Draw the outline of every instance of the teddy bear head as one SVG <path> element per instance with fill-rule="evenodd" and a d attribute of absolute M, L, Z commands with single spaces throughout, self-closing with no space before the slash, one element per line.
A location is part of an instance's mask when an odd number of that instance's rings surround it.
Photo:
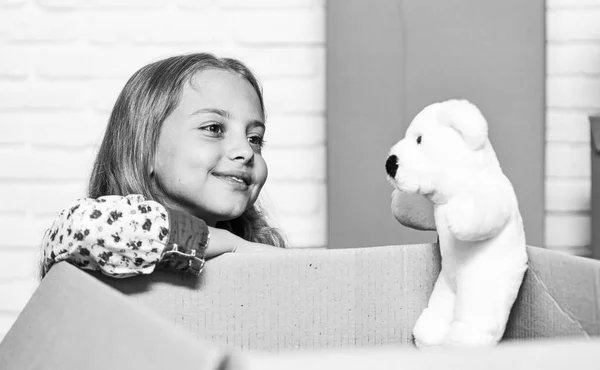
<path fill-rule="evenodd" d="M 465 100 L 449 100 L 429 105 L 417 114 L 406 131 L 405 137 L 392 147 L 386 162 L 386 170 L 389 180 L 398 190 L 408 193 L 418 193 L 429 196 L 440 190 L 440 185 L 456 184 L 466 180 L 470 174 L 494 167 L 499 167 L 497 159 L 488 138 L 488 128 L 487 121 L 476 106 Z"/>

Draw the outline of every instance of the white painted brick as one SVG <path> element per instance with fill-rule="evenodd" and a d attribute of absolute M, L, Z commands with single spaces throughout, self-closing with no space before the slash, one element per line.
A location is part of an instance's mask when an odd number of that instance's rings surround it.
<path fill-rule="evenodd" d="M 564 177 L 589 178 L 591 173 L 591 154 L 589 145 L 577 144 L 569 144 L 547 143 L 546 150 L 546 176 L 551 177 Z"/>
<path fill-rule="evenodd" d="M 95 146 L 99 146 L 106 125 L 105 120 L 97 116 L 87 113 L 51 112 L 49 113 L 29 114 L 22 117 L 29 117 L 29 141 L 34 146 L 52 146 L 76 148 L 80 147 L 87 148 Z"/>
<path fill-rule="evenodd" d="M 326 192 L 324 183 L 312 182 L 291 183 L 289 182 L 271 182 L 266 185 L 263 191 L 270 201 L 276 210 L 277 214 L 282 215 L 288 214 L 303 215 L 309 216 L 318 212 L 324 207 L 326 207 Z"/>
<path fill-rule="evenodd" d="M 592 7 L 588 8 L 562 9 L 548 12 L 547 15 L 546 37 L 549 42 L 553 42 L 558 41 L 562 42 L 569 41 L 596 41 L 600 40 L 600 27 L 598 27 L 600 20 L 600 7 Z"/>
<path fill-rule="evenodd" d="M 547 55 L 547 74 L 551 75 L 558 74 L 600 74 L 600 45 L 592 44 L 549 44 L 546 49 Z"/>
<path fill-rule="evenodd" d="M 566 212 L 571 211 L 590 211 L 591 185 L 589 179 L 569 179 L 553 178 L 546 180 L 546 187 L 545 198 L 546 210 L 551 212 L 556 211 Z"/>
<path fill-rule="evenodd" d="M 222 7 L 227 8 L 304 8 L 320 8 L 324 7 L 324 0 L 255 0 L 251 1 L 245 0 L 221 0 L 217 3 Z"/>
<path fill-rule="evenodd" d="M 596 6 L 600 6 L 600 0 L 546 0 L 546 7 L 550 9 L 557 8 L 566 8 L 583 7 Z"/>
<path fill-rule="evenodd" d="M 15 120 L 11 120 L 8 115 L 0 113 L 0 144 L 24 144 L 26 140 L 26 126 L 22 124 L 18 124 Z"/>
<path fill-rule="evenodd" d="M 91 94 L 92 106 L 99 113 L 107 117 L 106 122 L 108 122 L 108 118 L 118 97 L 128 78 L 124 78 L 119 81 L 114 80 L 108 81 L 102 81 L 94 82 Z"/>
<path fill-rule="evenodd" d="M 591 228 L 590 216 L 586 214 L 570 214 L 548 214 L 546 217 L 546 223 L 545 228 L 546 232 L 545 239 L 545 246 L 549 248 L 559 248 L 579 246 L 586 246 L 590 244 L 591 240 Z"/>
<path fill-rule="evenodd" d="M 51 9 L 58 9 L 62 10 L 69 9 L 84 9 L 88 10 L 105 9 L 115 10 L 122 9 L 129 9 L 133 8 L 136 9 L 164 7 L 166 2 L 165 0 L 38 0 L 37 3 L 43 7 Z"/>
<path fill-rule="evenodd" d="M 44 78 L 59 79 L 65 79 L 118 78 L 119 81 L 125 81 L 138 70 L 148 64 L 170 56 L 188 53 L 199 50 L 183 45 L 140 45 L 120 44 L 108 46 L 95 44 L 95 46 L 83 46 L 75 48 L 68 46 L 58 46 L 42 49 L 37 47 L 37 54 L 33 68 L 38 75 Z"/>
<path fill-rule="evenodd" d="M 4 247 L 11 248 L 22 248 L 34 250 L 38 250 L 46 230 L 51 227 L 53 221 L 56 216 L 40 218 L 4 215 L 0 214 L 0 235 L 3 235 L 0 239 L 0 248 Z"/>
<path fill-rule="evenodd" d="M 0 310 L 18 312 L 26 305 L 38 284 L 35 281 L 27 279 L 28 280 L 21 280 L 11 281 L 7 283 L 0 283 L 0 295 L 3 299 L 0 302 Z"/>
<path fill-rule="evenodd" d="M 4 11 L 0 13 L 0 40 L 7 41 L 13 43 L 34 42 L 51 43 L 61 43 L 72 42 L 78 39 L 80 26 L 83 17 L 72 14 L 48 14 L 22 10 L 22 11 Z"/>
<path fill-rule="evenodd" d="M 0 214 L 8 212 L 13 213 L 23 213 L 29 211 L 27 202 L 29 193 L 26 185 L 19 183 L 8 183 L 10 184 L 0 183 Z"/>
<path fill-rule="evenodd" d="M 32 68 L 31 69 L 32 54 L 31 50 L 19 47 L 3 45 L 2 48 L 2 52 L 0 55 L 0 78 L 23 79 L 30 75 Z"/>
<path fill-rule="evenodd" d="M 550 142 L 564 142 L 583 143 L 588 144 L 590 140 L 590 126 L 589 115 L 580 111 L 569 111 L 548 109 L 546 116 L 546 140 Z"/>
<path fill-rule="evenodd" d="M 12 83 L 5 82 L 0 85 L 0 111 L 5 110 L 71 110 L 82 109 L 88 104 L 87 89 L 83 84 L 76 82 L 72 83 L 56 82 L 50 84 Z"/>
<path fill-rule="evenodd" d="M 591 108 L 600 109 L 600 77 L 562 76 L 549 76 L 547 79 L 547 107 L 552 108 Z"/>
<path fill-rule="evenodd" d="M 10 250 L 4 250 L 0 249 L 0 285 L 4 284 L 4 282 L 16 280 L 35 280 L 37 275 L 38 263 L 40 255 L 38 249 Z"/>
<path fill-rule="evenodd" d="M 214 1 L 212 0 L 176 0 L 176 2 L 180 8 L 187 10 L 200 10 L 204 11 L 213 5 Z"/>
<path fill-rule="evenodd" d="M 85 197 L 87 192 L 87 179 L 76 182 L 46 183 L 38 183 L 27 186 L 28 196 L 26 202 L 28 212 L 34 215 L 42 215 L 48 217 L 55 217 L 60 211 L 68 206 L 76 200 Z M 51 193 L 51 197 L 47 196 Z"/>
<path fill-rule="evenodd" d="M 2 341 L 16 320 L 18 316 L 18 313 L 0 313 L 0 342 Z"/>
<path fill-rule="evenodd" d="M 41 215 L 52 217 L 56 216 L 60 210 L 66 207 L 74 201 L 85 196 L 87 188 L 87 179 L 75 182 L 71 181 L 67 182 L 31 183 L 0 183 L 0 214 L 12 213 L 23 214 Z"/>
<path fill-rule="evenodd" d="M 83 47 L 78 48 L 66 47 L 56 47 L 41 53 L 40 57 L 35 64 L 35 71 L 39 76 L 47 78 L 97 78 L 118 77 L 127 78 L 143 66 L 157 59 L 158 52 L 129 46 L 125 48 Z"/>
<path fill-rule="evenodd" d="M 92 145 L 98 145 L 101 140 L 101 135 L 106 125 L 106 118 L 97 116 L 87 112 L 71 112 L 51 111 L 41 112 L 29 111 L 24 113 L 0 113 L 0 143 L 22 143 L 26 141 L 32 145 L 74 147 L 88 147 Z"/>
<path fill-rule="evenodd" d="M 590 218 L 589 214 L 591 185 L 590 180 L 589 115 L 597 112 L 600 105 L 600 48 L 596 44 L 600 37 L 600 30 L 597 25 L 600 21 L 600 0 L 549 0 L 547 4 L 548 10 L 546 19 L 547 35 L 547 72 L 546 101 L 547 105 L 546 128 L 547 147 L 546 152 L 546 247 L 566 253 L 585 256 L 589 255 L 590 231 Z"/>
<path fill-rule="evenodd" d="M 0 0 L 0 8 L 17 8 L 23 6 L 26 2 L 26 0 Z"/>
<path fill-rule="evenodd" d="M 143 44 L 186 44 L 193 45 L 196 50 L 200 49 L 204 43 L 205 48 L 214 43 L 222 40 L 222 33 L 216 31 L 220 25 L 216 22 L 216 18 L 209 14 L 195 13 L 185 15 L 179 14 L 175 17 L 164 19 L 160 16 L 159 23 L 152 24 L 147 23 L 144 32 L 137 32 L 132 35 L 131 39 L 134 43 Z M 156 24 L 161 24 L 161 27 L 156 27 Z"/>
<path fill-rule="evenodd" d="M 327 223 L 327 216 L 326 211 L 324 208 L 322 211 L 309 217 L 305 216 L 285 215 L 281 215 L 280 220 L 281 228 L 284 232 L 292 248 L 323 248 L 327 246 L 327 235 L 326 231 Z"/>
<path fill-rule="evenodd" d="M 187 44 L 194 45 L 195 51 L 202 47 L 218 41 L 222 39 L 222 32 L 214 32 L 220 28 L 219 19 L 208 13 L 181 13 L 175 14 L 161 11 L 155 12 L 117 12 L 95 13 L 91 15 L 89 22 L 85 27 L 87 38 L 94 43 L 114 43 L 126 41 L 141 44 Z"/>
<path fill-rule="evenodd" d="M 269 179 L 274 180 L 299 181 L 297 180 L 323 181 L 325 178 L 325 165 L 326 160 L 324 147 L 317 146 L 313 147 L 292 149 L 273 149 L 264 151 L 264 156 L 269 168 Z"/>
<path fill-rule="evenodd" d="M 253 44 L 323 44 L 325 41 L 325 23 L 324 10 L 317 8 L 313 9 L 277 10 L 262 10 L 232 11 L 230 15 L 232 17 L 228 21 L 233 28 L 233 34 L 234 40 L 240 43 Z"/>
<path fill-rule="evenodd" d="M 0 179 L 56 179 L 67 180 L 87 178 L 91 169 L 95 153 L 93 150 L 37 150 L 15 149 L 4 149 L 0 148 L 0 158 L 10 158 L 10 161 L 0 161 Z"/>
<path fill-rule="evenodd" d="M 324 77 L 307 79 L 309 78 L 263 80 L 264 96 L 267 114 L 294 113 L 323 113 L 325 109 L 325 81 Z"/>
<path fill-rule="evenodd" d="M 272 48 L 267 47 L 249 48 L 233 48 L 228 54 L 241 60 L 261 79 L 267 77 L 291 77 L 314 76 L 321 71 L 321 66 L 324 62 L 324 51 L 322 47 L 306 46 L 300 46 L 298 47 Z"/>
<path fill-rule="evenodd" d="M 285 115 L 275 115 L 267 117 L 267 128 L 265 138 L 267 148 L 282 148 L 296 146 L 302 146 L 325 145 L 326 130 L 324 117 L 315 115 L 303 115 L 295 116 Z"/>

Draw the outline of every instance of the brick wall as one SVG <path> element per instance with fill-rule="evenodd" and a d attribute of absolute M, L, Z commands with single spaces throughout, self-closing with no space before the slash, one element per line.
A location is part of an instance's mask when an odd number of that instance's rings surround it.
<path fill-rule="evenodd" d="M 151 61 L 177 53 L 204 51 L 241 58 L 253 69 L 263 84 L 268 112 L 265 156 L 270 168 L 270 176 L 264 192 L 266 202 L 271 205 L 273 217 L 287 234 L 292 245 L 298 247 L 325 246 L 325 226 L 324 27 L 324 0 L 318 0 L 51 0 L 0 0 L 0 340 L 8 329 L 28 299 L 36 284 L 33 278 L 38 244 L 45 229 L 59 210 L 84 194 L 87 177 L 111 107 L 127 78 L 136 70 Z"/>
<path fill-rule="evenodd" d="M 590 179 L 590 152 L 589 115 L 600 113 L 600 0 L 547 0 L 547 67 L 546 194 L 546 227 L 545 244 L 549 248 L 579 255 L 589 255 L 589 245 L 591 240 L 590 205 L 591 184 Z"/>

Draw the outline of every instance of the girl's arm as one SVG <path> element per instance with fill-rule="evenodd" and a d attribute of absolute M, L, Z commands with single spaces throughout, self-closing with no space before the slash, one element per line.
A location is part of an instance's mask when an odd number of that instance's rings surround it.
<path fill-rule="evenodd" d="M 60 213 L 42 241 L 43 255 L 42 277 L 55 262 L 66 261 L 83 269 L 98 270 L 107 275 L 119 278 L 152 273 L 157 266 L 197 274 L 202 271 L 205 259 L 233 250 L 242 239 L 224 230 L 212 229 L 215 235 L 209 235 L 210 230 L 203 221 L 186 213 L 166 208 L 157 202 L 146 200 L 140 194 L 126 196 L 106 196 L 95 199 L 90 198 L 80 199 Z"/>

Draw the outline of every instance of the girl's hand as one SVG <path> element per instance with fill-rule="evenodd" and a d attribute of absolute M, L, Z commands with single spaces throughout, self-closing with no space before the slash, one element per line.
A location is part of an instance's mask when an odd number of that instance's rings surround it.
<path fill-rule="evenodd" d="M 283 248 L 257 243 L 247 241 L 226 230 L 212 227 L 209 227 L 210 239 L 206 251 L 206 260 L 228 252 L 243 253 L 277 252 L 283 250 Z"/>
<path fill-rule="evenodd" d="M 206 259 L 212 258 L 227 252 L 233 252 L 243 244 L 248 242 L 232 233 L 226 230 L 218 228 L 208 227 L 209 229 L 210 237 L 206 251 Z"/>
<path fill-rule="evenodd" d="M 284 248 L 277 247 L 243 240 L 243 243 L 239 245 L 235 253 L 267 253 L 274 252 L 276 253 L 284 250 Z"/>

